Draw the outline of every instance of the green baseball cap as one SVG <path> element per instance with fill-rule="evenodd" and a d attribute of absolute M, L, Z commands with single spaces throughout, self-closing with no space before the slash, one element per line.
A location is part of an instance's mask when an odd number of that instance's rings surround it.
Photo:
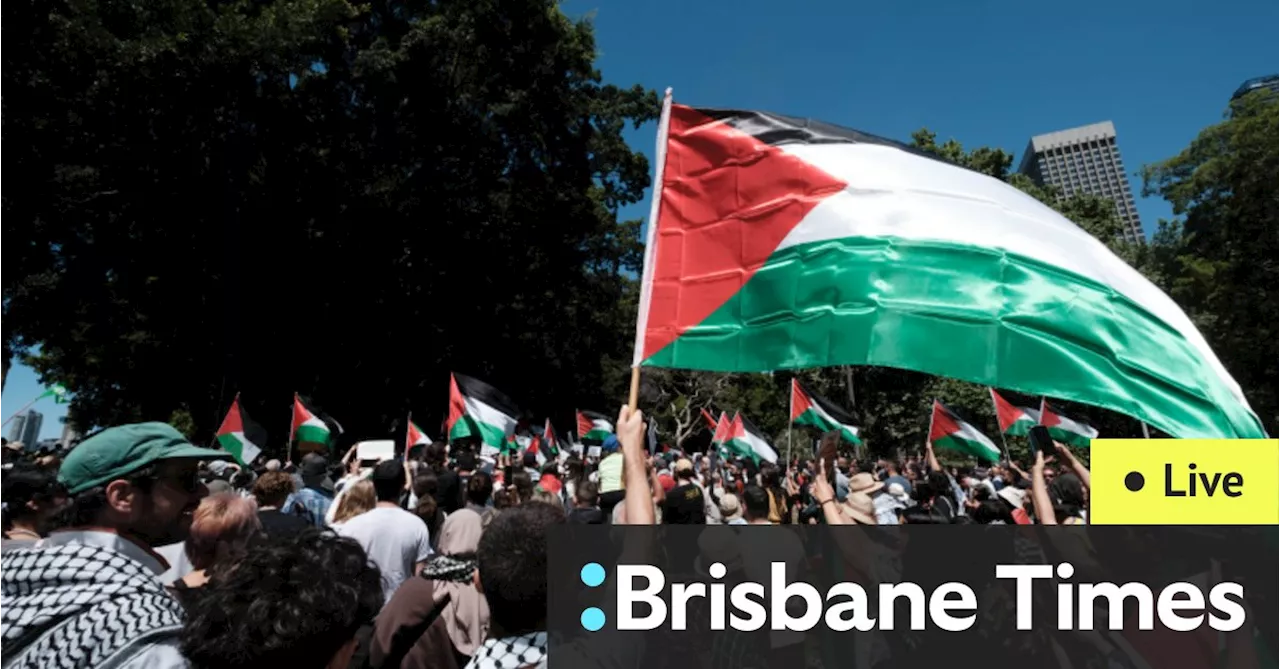
<path fill-rule="evenodd" d="M 172 426 L 161 422 L 146 422 L 109 428 L 83 441 L 68 454 L 60 468 L 58 480 L 72 495 L 126 476 L 144 467 L 163 460 L 192 458 L 209 459 L 230 459 L 231 455 L 225 451 L 198 447 L 192 444 Z"/>

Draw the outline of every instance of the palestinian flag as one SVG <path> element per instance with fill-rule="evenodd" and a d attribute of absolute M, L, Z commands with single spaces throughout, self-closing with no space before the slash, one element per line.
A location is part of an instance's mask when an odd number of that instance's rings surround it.
<path fill-rule="evenodd" d="M 700 414 L 707 426 L 707 429 L 714 434 L 717 428 L 718 424 L 715 418 L 706 408 L 700 409 Z"/>
<path fill-rule="evenodd" d="M 409 419 L 408 423 L 406 439 L 406 452 L 417 446 L 427 446 L 433 443 L 431 439 L 421 431 L 421 429 Z"/>
<path fill-rule="evenodd" d="M 472 437 L 478 439 L 482 445 L 482 453 L 490 455 L 506 451 L 508 438 L 514 435 L 520 412 L 515 403 L 497 389 L 474 378 L 454 373 L 451 377 L 447 434 L 450 441 Z"/>
<path fill-rule="evenodd" d="M 732 423 L 725 412 L 721 412 L 715 428 L 711 442 L 712 452 L 719 453 L 720 457 L 727 457 L 728 454 L 727 445 L 732 433 Z"/>
<path fill-rule="evenodd" d="M 1092 439 L 1097 438 L 1098 434 L 1097 430 L 1083 421 L 1076 420 L 1064 415 L 1044 399 L 1042 399 L 1040 415 L 1040 423 L 1046 427 L 1053 439 L 1068 445 L 1083 448 L 1089 448 Z"/>
<path fill-rule="evenodd" d="M 544 428 L 542 434 L 534 438 L 534 444 L 540 461 L 548 461 L 556 459 L 559 453 L 558 440 L 553 427 L 548 417 L 544 424 Z"/>
<path fill-rule="evenodd" d="M 959 418 L 954 412 L 938 401 L 934 399 L 929 435 L 929 439 L 935 448 L 944 448 L 961 452 L 984 462 L 994 463 L 999 461 L 1001 453 L 999 449 L 992 441 L 973 426 Z"/>
<path fill-rule="evenodd" d="M 239 404 L 238 392 L 228 412 L 216 434 L 217 440 L 221 448 L 231 454 L 241 466 L 247 466 L 257 458 L 267 441 L 266 431 L 258 424 L 250 419 Z"/>
<path fill-rule="evenodd" d="M 1183 311 L 1171 299 L 1092 236 L 1050 208 L 1012 186 L 899 143 L 823 122 L 753 111 L 692 108 L 667 102 L 659 125 L 658 170 L 642 274 L 634 361 L 636 365 L 728 372 L 756 372 L 840 365 L 877 365 L 929 373 L 1030 394 L 1065 397 L 1125 413 L 1178 438 L 1262 438 L 1266 433 L 1241 391 Z"/>
<path fill-rule="evenodd" d="M 328 449 L 335 433 L 341 433 L 341 428 L 337 423 L 313 407 L 295 393 L 290 439 L 300 444 L 318 444 L 322 446 L 324 451 Z"/>
<path fill-rule="evenodd" d="M 1014 436 L 1026 436 L 1030 428 L 1040 423 L 1040 411 L 1035 409 L 1017 406 L 1007 401 L 993 389 L 989 389 L 1000 428 L 1003 434 Z"/>
<path fill-rule="evenodd" d="M 593 444 L 600 444 L 610 435 L 614 433 L 614 425 L 608 418 L 601 414 L 593 412 L 578 410 L 576 414 L 579 440 L 584 443 Z"/>
<path fill-rule="evenodd" d="M 739 412 L 735 416 L 731 425 L 730 437 L 727 443 L 729 450 L 742 456 L 750 458 L 757 462 L 762 460 L 776 464 L 778 457 L 776 451 L 770 446 L 764 435 Z"/>
<path fill-rule="evenodd" d="M 791 386 L 791 424 L 815 427 L 822 432 L 839 431 L 844 440 L 853 444 L 861 444 L 858 434 L 858 428 L 853 425 L 853 419 L 848 413 L 818 396 L 807 391 L 797 379 L 793 378 Z"/>

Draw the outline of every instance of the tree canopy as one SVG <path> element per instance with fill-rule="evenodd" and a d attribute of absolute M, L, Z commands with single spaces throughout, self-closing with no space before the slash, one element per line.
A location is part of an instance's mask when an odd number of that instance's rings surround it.
<path fill-rule="evenodd" d="M 25 355 L 43 379 L 63 382 L 73 394 L 72 419 L 83 426 L 190 415 L 196 435 L 211 435 L 236 390 L 277 442 L 286 438 L 284 410 L 295 390 L 311 396 L 358 434 L 380 436 L 414 407 L 424 427 L 444 414 L 449 370 L 471 373 L 512 392 L 527 409 L 547 412 L 603 402 L 604 360 L 629 346 L 623 295 L 640 262 L 639 224 L 617 222 L 618 208 L 641 199 L 650 179 L 647 160 L 624 143 L 622 129 L 655 119 L 660 105 L 654 91 L 605 85 L 593 65 L 596 49 L 590 23 L 568 19 L 551 0 L 355 4 L 344 0 L 196 1 L 49 3 L 20 0 L 4 7 L 14 57 L 6 60 L 3 128 L 11 171 L 4 197 L 4 336 L 6 348 Z"/>

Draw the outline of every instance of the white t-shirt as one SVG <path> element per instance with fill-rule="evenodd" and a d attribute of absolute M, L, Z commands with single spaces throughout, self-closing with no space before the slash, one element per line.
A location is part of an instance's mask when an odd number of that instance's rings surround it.
<path fill-rule="evenodd" d="M 338 534 L 354 539 L 364 548 L 370 559 L 381 570 L 385 602 L 389 601 L 397 588 L 408 578 L 413 577 L 416 563 L 426 561 L 432 554 L 429 532 L 425 524 L 418 516 L 399 508 L 379 507 L 348 520 L 335 530 Z"/>

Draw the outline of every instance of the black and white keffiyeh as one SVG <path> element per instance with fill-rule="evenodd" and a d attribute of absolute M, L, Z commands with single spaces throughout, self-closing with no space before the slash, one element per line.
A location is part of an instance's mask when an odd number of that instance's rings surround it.
<path fill-rule="evenodd" d="M 10 551 L 0 559 L 0 637 L 5 669 L 90 668 L 103 664 L 127 648 L 154 635 L 180 632 L 183 621 L 182 608 L 143 564 L 119 552 L 90 545 L 66 545 Z"/>
<path fill-rule="evenodd" d="M 422 569 L 421 576 L 430 580 L 459 582 L 463 582 L 471 580 L 477 565 L 475 558 L 461 558 L 443 555 L 435 555 L 429 559 Z"/>
<path fill-rule="evenodd" d="M 532 667 L 545 667 L 547 660 L 547 632 L 535 632 L 525 635 L 486 640 L 475 652 L 466 669 L 516 669 Z"/>

